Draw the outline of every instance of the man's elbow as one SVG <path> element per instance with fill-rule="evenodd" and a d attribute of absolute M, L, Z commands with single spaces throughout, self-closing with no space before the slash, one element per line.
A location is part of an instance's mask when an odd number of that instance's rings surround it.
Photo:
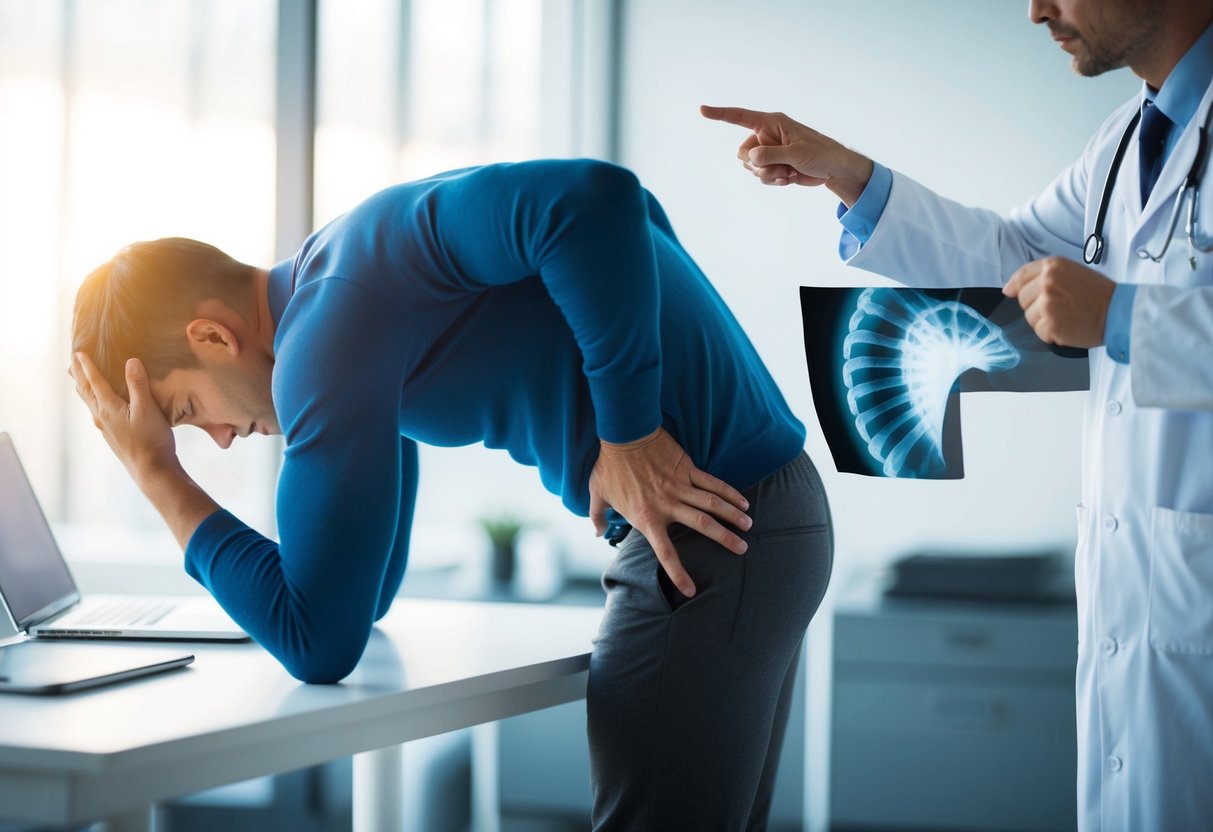
<path fill-rule="evenodd" d="M 282 657 L 281 662 L 289 674 L 296 679 L 307 684 L 334 684 L 349 676 L 361 659 L 365 646 L 345 645 L 326 645 L 299 652 L 289 657 Z"/>
<path fill-rule="evenodd" d="M 568 180 L 568 194 L 578 207 L 587 210 L 596 210 L 607 208 L 614 210 L 631 205 L 639 209 L 644 209 L 644 191 L 636 175 L 628 169 L 611 163 L 594 160 L 577 160 Z"/>

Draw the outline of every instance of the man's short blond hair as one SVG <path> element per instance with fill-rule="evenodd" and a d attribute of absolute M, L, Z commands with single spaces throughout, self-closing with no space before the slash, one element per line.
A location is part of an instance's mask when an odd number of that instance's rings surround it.
<path fill-rule="evenodd" d="M 124 367 L 129 357 L 141 358 L 151 379 L 164 379 L 173 369 L 196 367 L 198 363 L 188 343 L 185 329 L 203 302 L 214 297 L 243 315 L 252 313 L 255 268 L 239 262 L 213 246 L 186 238 L 167 238 L 128 245 L 86 277 L 76 295 L 72 329 L 72 352 L 87 352 L 117 393 L 127 396 Z"/>

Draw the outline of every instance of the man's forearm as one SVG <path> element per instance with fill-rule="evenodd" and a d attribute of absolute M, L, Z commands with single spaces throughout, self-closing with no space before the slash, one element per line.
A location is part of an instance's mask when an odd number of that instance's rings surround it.
<path fill-rule="evenodd" d="M 137 485 L 163 518 L 181 547 L 185 549 L 194 533 L 203 520 L 221 508 L 215 501 L 192 480 L 178 464 L 176 467 L 158 468 L 132 473 Z"/>

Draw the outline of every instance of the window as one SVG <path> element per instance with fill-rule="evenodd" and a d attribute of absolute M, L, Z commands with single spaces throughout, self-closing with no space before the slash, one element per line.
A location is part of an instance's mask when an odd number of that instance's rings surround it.
<path fill-rule="evenodd" d="M 555 121 L 568 123 L 575 92 L 571 86 L 576 18 L 567 11 L 577 4 L 524 0 L 325 0 L 320 4 L 316 152 L 316 227 L 332 219 L 387 185 L 469 165 L 584 152 L 565 129 L 555 139 L 543 128 Z M 481 517 L 513 513 L 542 526 L 547 537 L 560 537 L 562 528 L 605 558 L 610 550 L 593 540 L 589 521 L 571 518 L 558 499 L 544 491 L 535 470 L 517 465 L 502 451 L 480 447 L 420 448 L 421 477 L 412 557 L 415 568 L 429 559 L 456 561 L 479 555 L 488 545 L 476 526 Z"/>
<path fill-rule="evenodd" d="M 108 0 L 94 3 L 0 0 L 0 207 L 0 428 L 12 433 L 51 519 L 93 526 L 163 530 L 163 523 L 110 453 L 67 379 L 71 307 L 82 277 L 130 241 L 176 235 L 201 238 L 250 263 L 271 262 L 274 225 L 274 77 L 277 3 L 272 0 Z M 178 430 L 177 444 L 188 471 L 219 500 L 261 529 L 272 528 L 273 440 L 253 441 L 220 455 L 202 432 Z"/>
<path fill-rule="evenodd" d="M 468 165 L 540 156 L 540 43 L 542 3 L 538 0 L 405 0 L 365 0 L 353 2 L 322 2 L 319 23 L 319 95 L 316 159 L 317 220 L 322 223 L 353 206 L 359 200 L 390 184 Z"/>
<path fill-rule="evenodd" d="M 289 210 L 311 198 L 314 229 L 386 185 L 456 167 L 493 161 L 557 155 L 607 155 L 604 29 L 584 0 L 319 0 L 315 52 L 282 35 L 307 15 L 309 3 L 273 0 L 0 0 L 0 266 L 0 430 L 11 431 L 52 521 L 86 530 L 81 540 L 113 539 L 114 530 L 140 530 L 156 539 L 166 557 L 176 557 L 162 522 L 106 447 L 67 377 L 71 307 L 83 276 L 130 241 L 180 235 L 208 241 L 247 263 L 266 267 L 301 243 L 305 224 Z M 557 499 L 543 491 L 537 475 L 498 452 L 478 448 L 423 449 L 417 554 L 449 544 L 467 558 L 486 546 L 475 521 L 485 515 L 510 511 L 541 522 L 549 533 L 564 523 L 597 553 L 587 522 L 570 518 Z M 201 431 L 182 427 L 175 436 L 185 467 L 221 504 L 261 531 L 274 535 L 274 483 L 281 442 L 254 436 L 221 453 Z M 314 193 L 305 176 L 292 183 L 299 201 L 275 177 L 284 159 L 308 158 L 297 132 L 313 126 L 306 105 L 281 121 L 279 100 L 316 95 Z M 316 68 L 316 89 L 291 68 L 276 76 L 302 48 Z M 426 526 L 444 531 L 426 545 Z"/>

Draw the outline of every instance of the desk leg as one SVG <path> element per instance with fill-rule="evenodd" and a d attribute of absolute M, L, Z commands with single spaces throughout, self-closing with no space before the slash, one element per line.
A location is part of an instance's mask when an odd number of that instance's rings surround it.
<path fill-rule="evenodd" d="M 499 733 L 499 722 L 492 722 L 472 726 L 472 828 L 478 832 L 500 832 L 501 826 L 500 810 Z"/>
<path fill-rule="evenodd" d="M 353 832 L 379 832 L 398 831 L 403 829 L 403 758 L 401 744 L 353 755 Z"/>
<path fill-rule="evenodd" d="M 105 832 L 152 832 L 155 828 L 155 806 L 150 806 L 125 813 L 111 816 L 102 822 L 101 829 Z"/>

